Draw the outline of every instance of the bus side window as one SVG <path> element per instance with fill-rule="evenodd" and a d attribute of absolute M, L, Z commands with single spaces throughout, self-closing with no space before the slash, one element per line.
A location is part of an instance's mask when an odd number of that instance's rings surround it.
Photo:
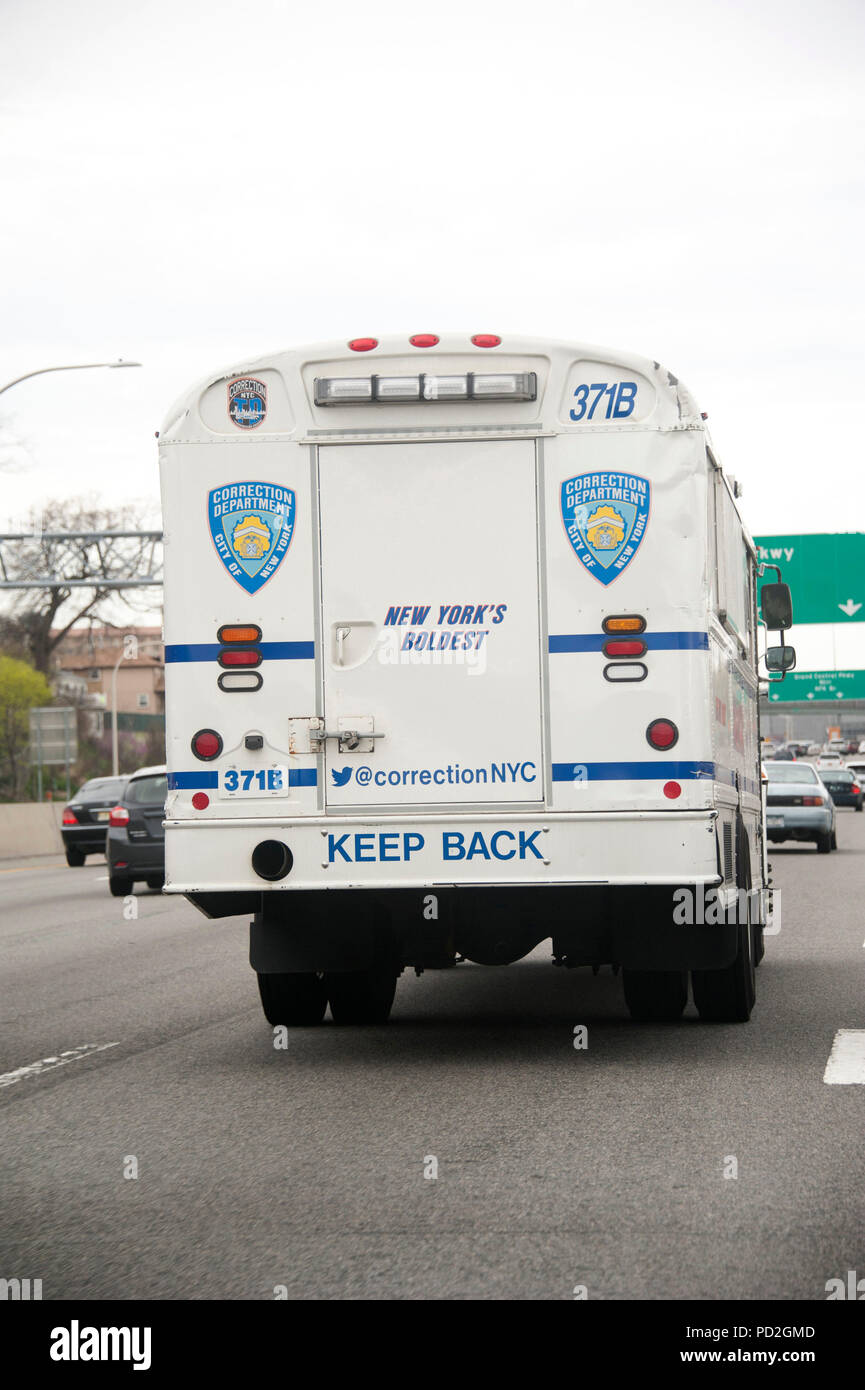
<path fill-rule="evenodd" d="M 749 566 L 749 556 L 743 533 L 742 524 L 721 472 L 714 474 L 715 486 L 715 528 L 718 563 L 718 598 L 719 612 L 729 631 L 737 637 L 749 660 L 752 660 L 752 633 Z"/>

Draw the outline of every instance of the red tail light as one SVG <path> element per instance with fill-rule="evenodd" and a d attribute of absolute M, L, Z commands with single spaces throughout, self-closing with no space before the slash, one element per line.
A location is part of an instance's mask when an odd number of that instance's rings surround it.
<path fill-rule="evenodd" d="M 223 747 L 223 740 L 217 732 L 211 729 L 202 729 L 195 734 L 191 741 L 191 748 L 196 757 L 205 761 L 209 761 L 218 757 Z"/>
<path fill-rule="evenodd" d="M 821 806 L 825 804 L 825 799 L 821 796 L 806 796 L 802 798 L 802 804 L 806 806 Z"/>
<path fill-rule="evenodd" d="M 262 654 L 259 650 L 250 648 L 230 648 L 220 651 L 218 658 L 219 664 L 224 667 L 257 667 L 262 662 Z"/>
<path fill-rule="evenodd" d="M 604 643 L 603 652 L 608 657 L 617 658 L 642 656 L 646 650 L 646 645 L 645 641 L 637 639 L 629 640 L 611 640 Z"/>
<path fill-rule="evenodd" d="M 120 828 L 127 826 L 130 819 L 129 811 L 121 805 L 117 805 L 111 811 L 109 817 L 109 826 Z"/>
<path fill-rule="evenodd" d="M 857 795 L 860 791 L 860 787 L 854 783 L 851 789 L 852 794 Z"/>
<path fill-rule="evenodd" d="M 677 727 L 672 721 L 662 718 L 652 721 L 646 731 L 647 740 L 652 747 L 659 750 L 665 750 L 674 746 L 678 739 L 679 733 Z"/>
<path fill-rule="evenodd" d="M 63 825 L 73 825 L 78 824 L 77 818 L 72 811 L 67 808 L 63 813 L 62 822 Z"/>

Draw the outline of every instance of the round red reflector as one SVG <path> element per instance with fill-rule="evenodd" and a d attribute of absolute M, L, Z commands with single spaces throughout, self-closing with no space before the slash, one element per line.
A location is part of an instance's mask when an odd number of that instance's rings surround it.
<path fill-rule="evenodd" d="M 651 722 L 646 731 L 647 740 L 651 746 L 657 749 L 668 749 L 675 745 L 678 739 L 678 729 L 672 721 L 665 719 L 658 719 Z"/>
<path fill-rule="evenodd" d="M 192 751 L 201 760 L 212 760 L 218 756 L 222 750 L 223 744 L 221 737 L 216 731 L 208 729 L 197 731 L 191 742 Z"/>
<path fill-rule="evenodd" d="M 500 345 L 502 340 L 499 336 L 492 334 L 476 334 L 471 339 L 472 344 L 478 347 L 485 348 L 492 348 Z"/>
<path fill-rule="evenodd" d="M 371 338 L 359 338 L 350 341 L 347 346 L 352 350 L 360 352 L 366 352 L 375 349 L 378 345 L 378 340 Z"/>
<path fill-rule="evenodd" d="M 202 810 L 207 808 L 210 803 L 210 799 L 207 793 L 199 791 L 193 794 L 192 799 L 192 805 L 197 810 Z"/>
<path fill-rule="evenodd" d="M 665 796 L 670 799 L 677 799 L 681 794 L 682 789 L 680 784 L 675 781 L 669 781 L 664 784 L 663 791 Z"/>
<path fill-rule="evenodd" d="M 439 337 L 432 334 L 416 334 L 409 338 L 410 345 L 420 348 L 427 348 L 436 346 L 439 342 Z"/>

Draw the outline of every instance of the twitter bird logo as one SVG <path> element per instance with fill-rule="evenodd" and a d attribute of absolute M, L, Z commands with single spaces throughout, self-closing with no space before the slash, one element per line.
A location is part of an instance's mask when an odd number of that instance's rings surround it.
<path fill-rule="evenodd" d="M 333 780 L 334 786 L 338 788 L 345 787 L 350 779 L 352 771 L 352 767 L 348 767 L 341 770 L 331 769 L 331 773 Z"/>

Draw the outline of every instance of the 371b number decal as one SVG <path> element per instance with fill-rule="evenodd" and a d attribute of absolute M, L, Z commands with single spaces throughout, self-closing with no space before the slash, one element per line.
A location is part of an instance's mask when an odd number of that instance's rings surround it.
<path fill-rule="evenodd" d="M 633 414 L 638 387 L 635 381 L 619 381 L 621 382 L 581 384 L 575 388 L 574 395 L 577 407 L 570 410 L 570 419 L 574 421 L 592 420 L 601 401 L 606 397 L 606 406 L 601 419 L 624 419 Z M 590 405 L 589 397 L 594 392 Z"/>
<path fill-rule="evenodd" d="M 266 768 L 252 769 L 229 768 L 222 773 L 220 784 L 221 795 L 236 796 L 288 795 L 288 766 L 271 766 Z"/>

